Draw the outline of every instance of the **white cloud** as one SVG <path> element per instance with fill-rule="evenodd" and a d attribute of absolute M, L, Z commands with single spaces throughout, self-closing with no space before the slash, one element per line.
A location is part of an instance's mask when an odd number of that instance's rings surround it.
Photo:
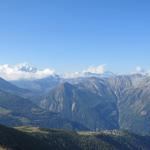
<path fill-rule="evenodd" d="M 48 68 L 39 70 L 35 67 L 34 66 L 27 63 L 23 63 L 15 65 L 10 65 L 6 64 L 0 65 L 0 77 L 1 77 L 7 80 L 14 80 L 27 79 L 31 80 L 35 79 L 39 79 L 53 75 L 55 75 L 55 70 L 53 69 Z M 105 71 L 105 65 L 101 65 L 97 66 L 92 66 L 84 70 L 79 72 L 75 72 L 65 73 L 62 75 L 62 77 L 67 78 L 73 78 L 84 77 L 92 75 L 94 75 L 94 74 L 98 76 L 103 74 Z"/>
<path fill-rule="evenodd" d="M 133 72 L 133 74 L 137 74 L 146 75 L 150 75 L 150 70 L 146 70 L 139 66 L 137 66 L 135 72 Z"/>
<path fill-rule="evenodd" d="M 11 80 L 28 79 L 39 79 L 52 75 L 54 75 L 55 72 L 54 69 L 47 68 L 42 70 L 39 70 L 31 65 L 27 64 L 28 63 L 24 63 L 22 64 L 18 64 L 13 66 L 11 65 L 6 64 L 2 65 L 0 65 L 0 77 L 1 77 L 7 80 Z"/>
<path fill-rule="evenodd" d="M 74 72 L 66 73 L 62 76 L 65 78 L 71 78 L 84 77 L 89 73 L 93 74 L 102 75 L 105 71 L 105 65 L 101 65 L 97 66 L 93 67 L 95 66 L 91 66 L 85 70 L 84 70 L 80 72 Z"/>
<path fill-rule="evenodd" d="M 136 68 L 136 72 L 139 73 L 145 73 L 145 71 L 142 67 L 138 66 Z"/>
<path fill-rule="evenodd" d="M 103 74 L 105 71 L 105 65 L 100 65 L 95 67 L 93 66 L 89 67 L 88 69 L 83 71 L 85 73 L 89 73 L 87 72 L 97 74 Z"/>

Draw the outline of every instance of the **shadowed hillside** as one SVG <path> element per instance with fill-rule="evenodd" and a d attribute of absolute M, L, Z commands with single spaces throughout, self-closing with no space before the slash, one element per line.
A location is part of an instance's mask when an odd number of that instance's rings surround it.
<path fill-rule="evenodd" d="M 0 148 L 3 150 L 149 150 L 150 144 L 150 137 L 148 136 L 141 136 L 129 133 L 125 131 L 117 131 L 117 130 L 98 132 L 80 132 L 78 133 L 70 131 L 65 130 L 53 129 L 42 129 L 34 127 L 17 127 L 16 129 L 10 128 L 0 125 Z"/>

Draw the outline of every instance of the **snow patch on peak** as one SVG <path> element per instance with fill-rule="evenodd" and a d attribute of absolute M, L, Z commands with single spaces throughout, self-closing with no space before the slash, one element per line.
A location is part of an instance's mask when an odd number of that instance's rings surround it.
<path fill-rule="evenodd" d="M 33 73 L 37 72 L 38 69 L 32 65 L 28 63 L 22 63 L 17 65 L 16 64 L 17 69 L 21 71 L 28 72 L 32 72 Z"/>

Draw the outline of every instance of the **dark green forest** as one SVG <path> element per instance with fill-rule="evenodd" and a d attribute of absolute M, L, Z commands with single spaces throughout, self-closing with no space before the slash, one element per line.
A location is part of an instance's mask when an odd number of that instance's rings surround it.
<path fill-rule="evenodd" d="M 150 146 L 150 137 L 148 136 L 143 136 L 130 133 L 126 131 L 120 131 L 114 130 L 110 131 L 94 132 L 77 132 L 65 130 L 57 129 L 43 129 L 35 127 L 22 127 L 12 128 L 0 125 L 0 146 L 1 150 L 149 150 Z"/>

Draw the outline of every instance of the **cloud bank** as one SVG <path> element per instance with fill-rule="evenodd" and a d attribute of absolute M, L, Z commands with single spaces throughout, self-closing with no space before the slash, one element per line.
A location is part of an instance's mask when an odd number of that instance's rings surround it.
<path fill-rule="evenodd" d="M 14 66 L 6 64 L 2 65 L 0 65 L 0 77 L 1 77 L 7 80 L 13 80 L 28 79 L 32 80 L 33 79 L 39 79 L 52 75 L 56 74 L 54 73 L 56 72 L 52 69 L 48 68 L 40 70 L 34 67 L 33 66 L 26 63 L 21 63 L 23 64 L 14 65 Z"/>
<path fill-rule="evenodd" d="M 105 70 L 105 65 L 100 65 L 98 66 L 91 66 L 88 68 L 80 72 L 74 72 L 68 73 L 64 73 L 63 77 L 66 78 L 71 78 L 84 77 L 88 74 L 93 74 L 100 75 L 104 74 Z"/>
<path fill-rule="evenodd" d="M 31 65 L 27 63 L 23 63 L 15 65 L 10 65 L 6 64 L 0 65 L 0 77 L 5 79 L 8 80 L 24 80 L 29 79 L 27 80 L 41 79 L 46 77 L 51 76 L 56 74 L 54 69 L 49 68 L 43 69 L 38 69 L 32 65 Z M 104 73 L 105 71 L 105 65 L 101 65 L 97 66 L 92 66 L 80 72 L 77 72 L 65 73 L 62 75 L 61 76 L 65 78 L 70 78 L 85 77 L 87 75 L 92 74 L 100 75 Z"/>
<path fill-rule="evenodd" d="M 55 70 L 50 68 L 40 69 L 37 68 L 32 65 L 31 65 L 27 63 L 20 63 L 22 64 L 12 65 L 4 64 L 0 65 L 0 77 L 5 79 L 6 80 L 30 80 L 41 79 L 50 76 L 55 76 L 56 74 Z M 112 75 L 112 73 L 107 71 L 105 71 L 105 65 L 101 65 L 97 66 L 90 66 L 90 67 L 79 72 L 74 72 L 64 73 L 60 75 L 60 77 L 67 78 L 72 78 L 85 77 L 94 76 L 99 77 L 104 76 L 108 76 Z M 131 73 L 134 74 L 139 74 L 146 75 L 150 75 L 150 70 L 146 70 L 139 66 L 138 66 L 134 72 Z"/>
<path fill-rule="evenodd" d="M 102 74 L 105 72 L 105 65 L 101 65 L 97 66 L 94 66 L 96 67 L 92 66 L 87 69 L 82 72 L 84 73 L 88 73 L 89 71 L 89 73 Z"/>

